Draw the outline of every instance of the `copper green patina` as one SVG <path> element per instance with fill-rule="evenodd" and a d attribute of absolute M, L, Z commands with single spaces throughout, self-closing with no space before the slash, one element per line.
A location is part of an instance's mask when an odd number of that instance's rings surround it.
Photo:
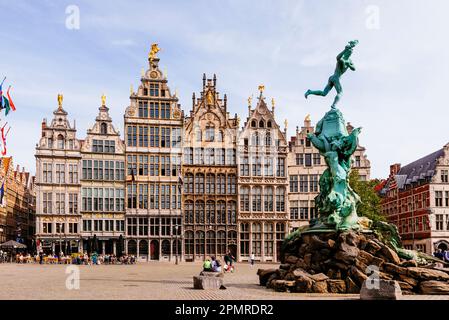
<path fill-rule="evenodd" d="M 314 134 L 309 133 L 308 138 L 324 158 L 327 165 L 327 168 L 320 177 L 320 193 L 315 199 L 315 205 L 320 217 L 311 221 L 310 225 L 304 226 L 287 236 L 280 251 L 285 253 L 290 241 L 306 233 L 329 232 L 338 232 L 350 230 L 354 230 L 359 232 L 374 233 L 379 240 L 387 245 L 396 252 L 402 258 L 408 260 L 414 260 L 420 265 L 439 260 L 425 254 L 411 250 L 403 249 L 400 236 L 395 225 L 380 221 L 374 222 L 365 217 L 357 217 L 357 206 L 360 202 L 360 198 L 349 185 L 349 176 L 351 168 L 351 157 L 357 147 L 360 128 L 355 129 L 348 133 L 345 121 L 341 112 L 336 108 L 336 104 L 339 100 L 342 92 L 340 77 L 348 68 L 356 70 L 350 58 L 352 50 L 359 41 L 355 40 L 349 42 L 345 48 L 337 57 L 337 65 L 334 73 L 329 79 L 328 83 L 323 91 L 315 91 L 309 90 L 305 93 L 306 99 L 309 94 L 324 96 L 335 86 L 337 93 L 331 108 L 317 124 Z"/>
<path fill-rule="evenodd" d="M 362 225 L 357 214 L 357 205 L 360 201 L 359 197 L 351 188 L 349 184 L 349 175 L 351 168 L 351 157 L 357 146 L 357 141 L 361 128 L 355 129 L 349 134 L 346 128 L 346 124 L 342 114 L 336 107 L 342 92 L 340 78 L 348 68 L 356 70 L 350 58 L 354 47 L 359 42 L 355 40 L 349 42 L 345 48 L 337 57 L 337 64 L 334 74 L 329 78 L 328 83 L 323 91 L 306 90 L 305 97 L 311 94 L 315 95 L 326 96 L 334 86 L 337 93 L 331 108 L 317 124 L 315 132 L 307 135 L 310 140 L 324 158 L 328 167 L 320 177 L 320 193 L 315 200 L 316 207 L 319 213 L 319 218 L 313 221 L 307 231 L 319 231 L 360 229 Z"/>

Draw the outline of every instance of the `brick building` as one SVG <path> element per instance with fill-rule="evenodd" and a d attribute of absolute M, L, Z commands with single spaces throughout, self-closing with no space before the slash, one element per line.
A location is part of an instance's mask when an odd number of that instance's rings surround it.
<path fill-rule="evenodd" d="M 380 192 L 382 199 L 382 210 L 390 222 L 396 224 L 405 248 L 419 250 L 431 254 L 436 248 L 449 249 L 449 143 L 442 148 L 403 167 L 397 163 L 390 166 L 390 175 L 383 183 Z"/>

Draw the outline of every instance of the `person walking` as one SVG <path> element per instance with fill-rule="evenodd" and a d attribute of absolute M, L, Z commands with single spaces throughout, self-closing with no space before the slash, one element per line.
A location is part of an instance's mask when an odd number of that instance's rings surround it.
<path fill-rule="evenodd" d="M 253 251 L 252 254 L 250 256 L 250 263 L 251 267 L 253 267 L 255 262 L 255 255 Z"/>

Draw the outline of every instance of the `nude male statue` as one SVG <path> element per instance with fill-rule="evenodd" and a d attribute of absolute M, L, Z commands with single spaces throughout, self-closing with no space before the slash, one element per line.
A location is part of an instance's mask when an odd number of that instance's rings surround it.
<path fill-rule="evenodd" d="M 337 94 L 331 107 L 331 108 L 335 108 L 343 92 L 342 87 L 340 81 L 340 77 L 345 73 L 348 68 L 355 72 L 355 67 L 350 57 L 353 51 L 353 48 L 358 44 L 358 40 L 353 40 L 348 43 L 343 51 L 336 57 L 337 61 L 335 70 L 333 75 L 329 77 L 328 82 L 324 90 L 307 90 L 305 94 L 305 98 L 307 99 L 309 95 L 313 95 L 326 96 L 332 88 L 336 88 Z"/>

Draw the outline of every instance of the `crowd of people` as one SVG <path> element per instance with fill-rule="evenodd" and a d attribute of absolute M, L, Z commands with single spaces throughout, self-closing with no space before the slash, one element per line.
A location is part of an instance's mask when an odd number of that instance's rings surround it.
<path fill-rule="evenodd" d="M 439 248 L 433 253 L 434 257 L 435 257 L 449 263 L 449 250 L 444 250 L 444 251 L 440 248 Z"/>
<path fill-rule="evenodd" d="M 95 253 L 89 254 L 85 253 L 83 254 L 78 253 L 70 255 L 64 255 L 62 252 L 57 255 L 55 254 L 46 254 L 42 253 L 35 255 L 21 253 L 17 253 L 14 260 L 16 263 L 23 264 L 27 263 L 50 264 L 72 264 L 81 265 L 124 264 L 135 264 L 137 260 L 134 255 L 123 255 L 119 257 L 113 254 L 99 254 Z M 7 261 L 6 257 L 4 262 L 8 262 Z M 0 255 L 4 255 L 1 252 Z"/>
<path fill-rule="evenodd" d="M 222 267 L 221 261 L 214 256 L 208 257 L 205 260 L 203 264 L 203 271 L 208 272 L 233 272 L 235 271 L 235 267 L 233 264 L 234 260 L 235 262 L 235 258 L 230 251 L 224 257 L 225 265 Z"/>

